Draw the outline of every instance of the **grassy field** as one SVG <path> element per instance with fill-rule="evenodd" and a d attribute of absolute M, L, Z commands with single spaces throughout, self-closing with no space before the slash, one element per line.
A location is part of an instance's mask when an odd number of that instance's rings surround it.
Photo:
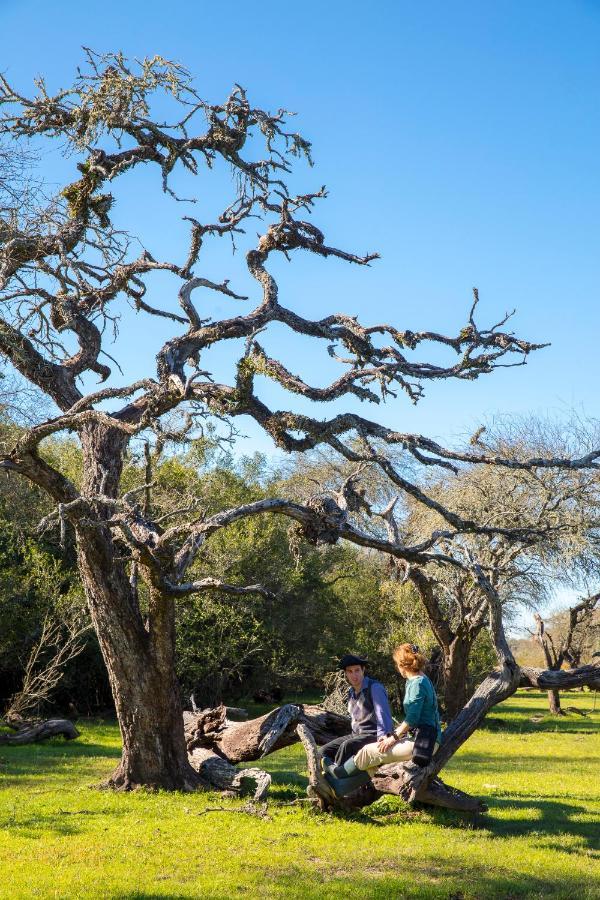
<path fill-rule="evenodd" d="M 139 792 L 122 796 L 94 789 L 119 758 L 119 734 L 115 724 L 81 722 L 81 739 L 66 745 L 60 738 L 43 745 L 0 749 L 0 897 L 196 898 L 269 897 L 300 898 L 516 898 L 600 898 L 600 706 L 586 718 L 530 720 L 545 709 L 542 693 L 520 693 L 494 710 L 486 727 L 471 738 L 445 771 L 446 781 L 485 798 L 490 811 L 475 821 L 442 811 L 415 811 L 395 798 L 384 798 L 362 813 L 349 818 L 314 813 L 304 802 L 306 781 L 303 755 L 298 745 L 266 759 L 263 766 L 274 775 L 272 796 L 263 819 L 245 812 L 242 800 L 224 800 L 217 794 L 193 795 Z M 592 710 L 593 694 L 566 694 L 562 704 Z"/>

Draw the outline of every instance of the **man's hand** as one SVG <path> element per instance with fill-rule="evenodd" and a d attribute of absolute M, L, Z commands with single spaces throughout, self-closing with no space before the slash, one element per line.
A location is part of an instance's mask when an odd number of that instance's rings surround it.
<path fill-rule="evenodd" d="M 393 735 L 389 737 L 384 737 L 379 739 L 377 744 L 379 752 L 385 753 L 391 749 L 397 742 L 397 738 Z"/>

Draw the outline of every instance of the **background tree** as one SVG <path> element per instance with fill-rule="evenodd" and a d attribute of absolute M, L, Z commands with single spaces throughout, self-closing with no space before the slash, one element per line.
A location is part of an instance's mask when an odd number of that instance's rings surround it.
<path fill-rule="evenodd" d="M 281 497 L 259 500 L 208 517 L 186 509 L 158 523 L 140 491 L 122 491 L 123 468 L 129 443 L 143 435 L 160 441 L 180 412 L 180 434 L 191 433 L 212 418 L 225 424 L 241 416 L 251 416 L 283 450 L 306 451 L 322 443 L 350 461 L 375 463 L 400 490 L 439 510 L 451 533 L 497 531 L 444 508 L 379 454 L 374 442 L 405 447 L 419 464 L 503 463 L 480 449 L 457 454 L 421 436 L 399 433 L 351 412 L 323 420 L 288 410 L 271 410 L 254 392 L 258 377 L 272 378 L 290 393 L 321 402 L 348 396 L 371 402 L 400 390 L 416 401 L 428 379 L 473 379 L 515 359 L 519 363 L 537 346 L 502 330 L 506 319 L 490 329 L 480 329 L 474 319 L 477 295 L 467 325 L 454 336 L 399 330 L 385 323 L 366 327 L 345 313 L 310 321 L 279 300 L 275 260 L 300 250 L 365 266 L 374 259 L 328 246 L 321 230 L 303 218 L 326 191 L 293 195 L 286 185 L 292 157 L 309 156 L 310 144 L 295 132 L 287 131 L 284 110 L 273 114 L 251 107 L 244 90 L 237 86 L 222 105 L 202 101 L 183 68 L 157 57 L 130 66 L 120 54 L 100 57 L 88 51 L 86 65 L 71 87 L 52 94 L 41 79 L 33 99 L 21 94 L 0 77 L 1 138 L 56 140 L 77 160 L 78 178 L 65 186 L 58 197 L 21 217 L 0 217 L 0 351 L 23 377 L 51 399 L 58 412 L 21 435 L 1 465 L 43 488 L 58 507 L 45 524 L 70 523 L 75 535 L 79 570 L 110 679 L 123 740 L 123 757 L 110 782 L 121 788 L 145 783 L 185 789 L 199 783 L 187 757 L 175 669 L 175 599 L 215 588 L 214 578 L 189 579 L 190 565 L 220 530 L 244 518 L 274 511 L 296 520 L 304 537 L 315 543 L 335 543 L 340 537 L 418 564 L 445 559 L 436 534 L 410 547 L 358 529 L 347 517 L 358 498 L 349 481 L 334 498 L 317 497 L 302 505 Z M 220 207 L 211 223 L 190 217 L 187 255 L 177 261 L 143 250 L 117 224 L 119 182 L 144 165 L 159 173 L 164 191 L 172 197 L 205 167 L 219 170 L 223 163 L 232 167 L 237 192 Z M 248 221 L 256 228 L 256 215 L 264 220 L 258 242 L 246 252 L 247 273 L 260 290 L 257 305 L 249 312 L 222 318 L 202 318 L 191 297 L 200 287 L 238 304 L 245 298 L 221 282 L 194 274 L 206 241 L 215 237 L 237 238 Z M 125 385 L 113 376 L 105 344 L 123 302 L 144 315 L 159 317 L 171 330 L 157 354 L 153 375 Z M 326 387 L 313 387 L 268 353 L 256 337 L 273 324 L 326 343 L 331 357 L 343 366 L 343 373 Z M 81 474 L 77 484 L 44 454 L 44 441 L 66 431 L 81 441 Z M 234 340 L 244 344 L 231 382 L 219 383 L 207 367 L 210 347 Z M 423 343 L 457 354 L 452 364 L 421 361 L 412 355 Z M 220 589 L 238 597 L 265 592 L 261 587 L 220 582 Z M 254 158 L 246 140 L 255 132 L 263 139 L 264 155 Z M 510 460 L 510 468 L 555 465 L 555 461 Z M 591 465 L 599 451 L 568 463 L 571 468 Z M 147 612 L 140 611 L 139 583 L 147 590 Z M 166 302 L 149 300 L 151 285 Z M 105 384 L 91 389 L 93 375 Z"/>
<path fill-rule="evenodd" d="M 596 568 L 596 539 L 600 510 L 597 475 L 595 471 L 554 469 L 505 471 L 492 467 L 465 470 L 429 480 L 426 490 L 443 504 L 459 511 L 461 516 L 505 528 L 530 528 L 530 532 L 521 539 L 501 534 L 468 534 L 460 537 L 460 551 L 477 560 L 501 599 L 505 623 L 513 623 L 520 610 L 537 608 L 549 600 L 558 581 L 576 581 Z M 434 633 L 443 653 L 444 706 L 450 719 L 464 707 L 469 695 L 468 662 L 474 643 L 488 622 L 488 603 L 477 581 L 467 569 L 431 567 L 425 569 L 412 566 L 407 575 L 418 589 Z M 508 459 L 541 456 L 548 458 L 566 456 L 570 449 L 563 436 L 568 426 L 530 418 L 525 421 L 500 422 L 477 435 L 474 441 L 489 453 Z M 443 527 L 443 518 L 435 511 L 411 500 L 403 527 L 409 540 L 415 541 Z"/>
<path fill-rule="evenodd" d="M 600 592 L 584 598 L 578 603 L 572 606 L 560 616 L 562 627 L 561 632 L 548 629 L 539 613 L 534 614 L 536 625 L 535 638 L 542 649 L 546 666 L 550 670 L 560 670 L 566 662 L 572 668 L 580 667 L 586 647 L 591 647 L 592 636 L 600 633 L 597 613 L 600 600 Z M 559 689 L 548 690 L 549 711 L 554 715 L 564 715 L 561 708 Z"/>

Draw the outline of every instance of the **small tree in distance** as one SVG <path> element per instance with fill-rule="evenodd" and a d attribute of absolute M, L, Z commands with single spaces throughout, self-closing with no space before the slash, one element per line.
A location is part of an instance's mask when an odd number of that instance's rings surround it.
<path fill-rule="evenodd" d="M 185 70 L 158 57 L 130 65 L 119 53 L 102 56 L 86 51 L 86 67 L 70 87 L 53 95 L 40 80 L 35 98 L 25 97 L 0 76 L 1 136 L 8 140 L 55 140 L 77 159 L 78 176 L 53 200 L 19 215 L 0 216 L 0 351 L 21 375 L 54 402 L 58 412 L 26 431 L 4 454 L 2 466 L 40 486 L 58 505 L 44 525 L 71 525 L 76 536 L 79 570 L 109 674 L 123 740 L 123 756 L 110 784 L 124 789 L 140 784 L 182 789 L 198 785 L 199 777 L 189 764 L 183 735 L 181 702 L 174 669 L 176 598 L 217 587 L 236 596 L 264 590 L 261 585 L 226 584 L 215 578 L 194 578 L 194 560 L 213 533 L 244 517 L 273 512 L 291 517 L 306 540 L 335 543 L 340 537 L 421 565 L 433 562 L 463 565 L 439 545 L 464 532 L 523 537 L 522 527 L 492 527 L 451 510 L 396 469 L 379 448 L 400 445 L 421 465 L 494 464 L 526 469 L 559 464 L 560 460 L 504 460 L 479 448 L 455 453 L 420 435 L 403 434 L 349 411 L 324 420 L 291 410 L 273 410 L 257 395 L 257 378 L 271 378 L 288 393 L 322 403 L 349 396 L 372 403 L 401 391 L 417 401 L 428 379 L 475 379 L 500 365 L 521 364 L 537 346 L 502 330 L 507 319 L 486 330 L 475 323 L 477 293 L 467 324 L 455 335 L 400 330 L 386 323 L 362 326 L 354 316 L 338 312 L 313 321 L 283 304 L 272 269 L 274 258 L 301 250 L 365 267 L 377 257 L 337 249 L 307 217 L 326 190 L 292 196 L 286 184 L 293 157 L 310 157 L 310 143 L 287 128 L 285 110 L 272 114 L 252 106 L 239 85 L 222 104 L 209 104 L 199 96 Z M 229 422 L 245 416 L 255 420 L 285 451 L 305 451 L 322 444 L 351 462 L 376 464 L 398 489 L 441 514 L 446 534 L 432 533 L 412 546 L 355 525 L 347 514 L 361 501 L 350 478 L 333 497 L 316 496 L 303 504 L 280 497 L 249 503 L 212 516 L 183 508 L 159 523 L 153 518 L 146 485 L 123 493 L 121 485 L 125 453 L 133 440 L 154 435 L 157 440 L 190 436 L 209 421 Z M 134 241 L 113 224 L 118 200 L 110 191 L 142 165 L 157 170 L 157 186 L 175 199 L 173 180 L 186 172 L 193 177 L 222 162 L 232 166 L 235 190 L 212 223 L 188 216 L 189 244 L 179 259 L 163 259 L 158 248 L 137 252 Z M 154 370 L 132 384 L 121 384 L 110 366 L 106 344 L 124 301 L 168 327 Z M 274 324 L 324 344 L 343 371 L 328 387 L 313 386 L 268 353 L 257 336 Z M 198 274 L 204 242 L 213 237 L 238 238 L 249 224 L 262 230 L 246 254 L 247 272 L 258 294 L 250 311 L 239 311 L 246 299 L 225 280 L 216 282 Z M 83 447 L 80 486 L 44 458 L 43 440 L 58 433 L 76 433 Z M 218 383 L 204 364 L 209 347 L 242 339 L 241 356 L 233 342 L 237 373 L 232 383 Z M 231 317 L 203 319 L 192 297 L 199 290 L 216 292 L 234 305 Z M 456 361 L 445 365 L 413 358 L 423 343 L 453 351 Z M 164 94 L 175 108 L 174 120 L 152 113 L 151 101 Z M 171 276 L 171 290 L 161 280 L 156 301 L 149 298 L 151 275 Z M 263 156 L 253 160 L 246 147 L 252 134 L 263 139 Z M 600 451 L 567 463 L 572 468 L 591 465 Z M 492 627 L 503 653 L 508 652 L 495 613 Z M 139 583 L 145 585 L 146 609 L 140 610 Z M 174 432 L 173 415 L 182 413 L 179 434 Z M 92 374 L 104 385 L 88 390 Z"/>
<path fill-rule="evenodd" d="M 562 617 L 567 621 L 563 623 L 562 634 L 554 633 L 554 629 L 550 630 L 539 613 L 534 614 L 536 625 L 534 636 L 542 650 L 547 668 L 556 671 L 561 669 L 565 664 L 573 668 L 580 665 L 586 641 L 592 635 L 600 633 L 600 623 L 596 621 L 596 612 L 600 603 L 600 593 L 588 595 L 567 610 Z M 564 715 L 560 701 L 559 689 L 550 689 L 548 693 L 549 709 L 552 715 Z"/>

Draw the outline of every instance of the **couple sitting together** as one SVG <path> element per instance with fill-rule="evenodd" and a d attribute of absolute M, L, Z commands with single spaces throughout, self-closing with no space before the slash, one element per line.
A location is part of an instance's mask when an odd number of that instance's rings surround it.
<path fill-rule="evenodd" d="M 348 704 L 353 733 L 335 739 L 321 748 L 322 767 L 327 781 L 337 796 L 346 796 L 369 781 L 369 771 L 385 764 L 402 762 L 409 765 L 426 766 L 442 739 L 439 713 L 435 689 L 424 671 L 427 660 L 416 645 L 402 644 L 393 653 L 394 662 L 400 674 L 407 681 L 403 703 L 405 719 L 395 730 L 385 686 L 365 674 L 367 660 L 353 655 L 346 655 L 338 662 L 350 686 Z"/>

